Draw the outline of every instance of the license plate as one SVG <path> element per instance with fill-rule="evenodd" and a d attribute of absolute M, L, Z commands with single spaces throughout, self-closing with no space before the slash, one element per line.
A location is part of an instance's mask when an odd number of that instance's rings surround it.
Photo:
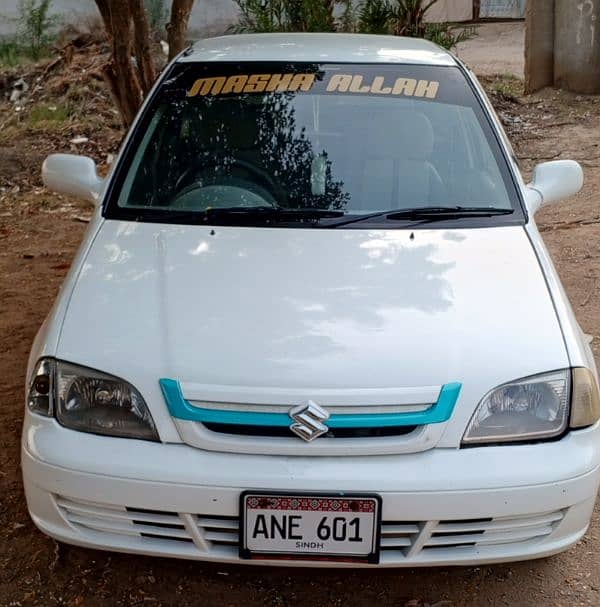
<path fill-rule="evenodd" d="M 286 559 L 379 562 L 379 536 L 381 501 L 380 496 L 368 495 L 326 494 L 298 494 L 262 493 L 246 492 L 241 495 L 240 548 L 240 557 L 247 559 Z"/>

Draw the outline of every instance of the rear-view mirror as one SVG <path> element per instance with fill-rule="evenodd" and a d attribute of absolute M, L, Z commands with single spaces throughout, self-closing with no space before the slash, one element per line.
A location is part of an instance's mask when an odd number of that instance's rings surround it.
<path fill-rule="evenodd" d="M 89 201 L 93 203 L 98 204 L 105 181 L 98 175 L 95 162 L 89 157 L 67 154 L 52 154 L 45 159 L 42 168 L 42 178 L 46 187 L 55 192 L 75 196 Z"/>
<path fill-rule="evenodd" d="M 539 164 L 535 167 L 532 182 L 527 186 L 533 191 L 532 196 L 528 196 L 527 204 L 530 212 L 534 213 L 538 208 L 547 204 L 567 198 L 579 192 L 583 186 L 584 178 L 582 167 L 574 160 L 559 160 Z"/>

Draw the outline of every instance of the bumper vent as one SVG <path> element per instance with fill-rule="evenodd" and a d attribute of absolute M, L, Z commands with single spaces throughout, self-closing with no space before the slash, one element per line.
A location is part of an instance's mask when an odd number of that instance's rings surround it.
<path fill-rule="evenodd" d="M 203 516 L 137 508 L 115 506 L 75 500 L 57 496 L 55 502 L 68 522 L 83 532 L 92 532 L 158 540 L 162 542 L 175 542 L 186 543 L 205 552 L 209 552 L 214 547 L 223 546 L 234 547 L 237 555 L 239 529 L 237 517 Z"/>
<path fill-rule="evenodd" d="M 56 496 L 56 504 L 67 521 L 84 534 L 95 535 L 96 540 L 111 547 L 119 537 L 128 541 L 128 547 L 144 550 L 144 542 L 152 542 L 152 548 L 158 552 L 162 550 L 170 554 L 192 557 L 212 556 L 221 560 L 238 560 L 239 523 L 238 517 L 181 513 L 101 504 Z M 550 535 L 566 514 L 565 509 L 552 512 L 515 517 L 430 521 L 384 521 L 381 525 L 381 562 L 390 564 L 413 560 L 418 563 L 419 558 L 434 553 L 447 557 L 493 547 L 540 540 Z"/>
<path fill-rule="evenodd" d="M 564 512 L 558 511 L 534 516 L 511 518 L 481 519 L 466 521 L 440 521 L 422 548 L 428 550 L 441 548 L 497 545 L 518 542 L 528 541 L 549 535 L 564 516 Z"/>

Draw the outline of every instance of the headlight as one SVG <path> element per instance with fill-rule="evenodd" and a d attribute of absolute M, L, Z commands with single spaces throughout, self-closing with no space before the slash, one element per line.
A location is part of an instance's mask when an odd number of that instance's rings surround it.
<path fill-rule="evenodd" d="M 142 396 L 133 386 L 123 380 L 101 372 L 63 362 L 57 361 L 56 378 L 56 417 L 63 426 L 80 431 L 113 436 L 135 438 L 158 441 L 158 436 L 152 417 Z"/>
<path fill-rule="evenodd" d="M 503 385 L 491 391 L 482 399 L 469 424 L 463 439 L 463 444 L 526 441 L 555 437 L 563 433 L 567 426 L 569 416 L 570 384 L 570 370 L 562 370 L 526 378 Z"/>
<path fill-rule="evenodd" d="M 101 372 L 67 363 L 50 359 L 41 359 L 31 384 L 28 399 L 29 408 L 34 412 L 52 416 L 52 407 L 60 424 L 74 430 L 98 434 L 158 441 L 158 435 L 152 417 L 142 396 L 133 386 L 123 380 Z"/>

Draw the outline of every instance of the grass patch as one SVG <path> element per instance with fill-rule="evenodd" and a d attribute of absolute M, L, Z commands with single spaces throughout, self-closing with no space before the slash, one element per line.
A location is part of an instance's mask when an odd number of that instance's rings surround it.
<path fill-rule="evenodd" d="M 0 65 L 8 67 L 17 67 L 25 63 L 30 63 L 31 60 L 19 45 L 15 41 L 0 40 Z"/>
<path fill-rule="evenodd" d="M 494 78 L 491 84 L 491 89 L 504 95 L 515 97 L 521 97 L 524 93 L 524 84 L 522 80 L 513 74 L 508 73 Z"/>
<path fill-rule="evenodd" d="M 25 120 L 28 127 L 37 128 L 52 128 L 61 125 L 70 119 L 72 115 L 72 109 L 69 105 L 63 104 L 39 104 L 31 108 Z"/>
<path fill-rule="evenodd" d="M 27 65 L 33 63 L 37 60 L 28 48 L 24 47 L 14 40 L 4 40 L 0 39 L 0 66 L 11 68 Z M 49 57 L 53 55 L 52 49 L 49 47 L 38 50 L 37 59 Z"/>

